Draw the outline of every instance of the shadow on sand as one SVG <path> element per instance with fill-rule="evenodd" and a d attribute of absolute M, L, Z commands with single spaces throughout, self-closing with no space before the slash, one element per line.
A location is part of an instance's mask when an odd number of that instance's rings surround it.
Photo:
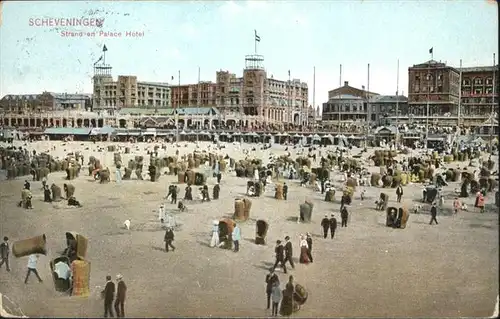
<path fill-rule="evenodd" d="M 297 223 L 298 219 L 298 217 L 296 216 L 289 216 L 291 217 L 287 217 L 286 220 L 286 221 L 293 222 Z"/>

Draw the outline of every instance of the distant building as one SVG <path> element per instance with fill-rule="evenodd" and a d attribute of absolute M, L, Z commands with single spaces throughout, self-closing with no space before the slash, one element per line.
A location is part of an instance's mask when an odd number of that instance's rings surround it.
<path fill-rule="evenodd" d="M 6 95 L 0 99 L 0 107 L 5 113 L 28 114 L 43 113 L 47 112 L 69 110 L 80 111 L 91 110 L 91 94 L 74 94 L 62 93 L 44 92 L 40 94 L 36 94 Z"/>
<path fill-rule="evenodd" d="M 136 76 L 119 76 L 115 82 L 111 74 L 111 66 L 102 64 L 94 66 L 93 89 L 93 109 L 97 111 L 102 110 L 112 111 L 130 107 L 137 107 L 157 109 L 170 107 L 170 88 L 168 83 L 152 82 L 138 81 Z"/>
<path fill-rule="evenodd" d="M 461 107 L 460 111 L 461 123 L 481 124 L 491 116 L 492 112 L 499 112 L 498 100 L 500 85 L 500 79 L 499 68 L 497 64 L 496 68 L 492 66 L 482 67 L 472 67 L 462 68 L 462 78 Z M 492 88 L 495 84 L 495 89 Z"/>
<path fill-rule="evenodd" d="M 408 69 L 408 96 L 409 116 L 413 122 L 425 123 L 429 117 L 431 125 L 440 122 L 441 124 L 450 125 L 456 124 L 458 110 L 459 92 L 460 88 L 459 71 L 455 68 L 434 60 L 431 60 L 421 64 L 414 65 Z"/>
<path fill-rule="evenodd" d="M 170 105 L 177 108 L 190 107 L 212 107 L 216 106 L 216 98 L 217 84 L 209 81 L 206 81 L 195 84 L 170 85 L 171 92 L 171 96 Z"/>
<path fill-rule="evenodd" d="M 400 116 L 403 120 L 400 122 L 405 122 L 404 118 L 408 116 L 409 112 L 408 105 L 408 101 L 407 97 L 400 95 L 383 95 L 381 96 L 376 96 L 370 99 L 370 123 L 377 125 L 384 125 L 384 126 L 396 124 L 396 117 L 399 121 Z"/>
<path fill-rule="evenodd" d="M 328 92 L 328 102 L 323 103 L 322 114 L 322 125 L 343 125 L 358 122 L 358 123 L 365 122 L 370 118 L 372 118 L 368 108 L 368 101 L 379 95 L 379 94 L 356 88 L 349 86 L 349 82 L 345 81 L 343 86 Z"/>
<path fill-rule="evenodd" d="M 280 80 L 276 79 L 272 76 L 269 76 L 263 65 L 263 56 L 254 55 L 246 57 L 243 77 L 238 77 L 234 74 L 227 71 L 218 71 L 216 75 L 217 81 L 217 106 L 223 114 L 233 113 L 238 112 L 243 115 L 254 116 L 258 117 L 261 122 L 274 123 L 288 123 L 298 125 L 303 125 L 307 123 L 308 119 L 308 84 L 299 80 L 301 79 Z"/>

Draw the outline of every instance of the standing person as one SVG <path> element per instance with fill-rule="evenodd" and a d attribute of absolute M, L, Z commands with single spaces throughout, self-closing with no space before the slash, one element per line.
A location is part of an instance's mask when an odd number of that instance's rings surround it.
<path fill-rule="evenodd" d="M 212 235 L 210 243 L 210 247 L 218 247 L 219 245 L 219 221 L 215 220 L 213 222 L 212 231 Z"/>
<path fill-rule="evenodd" d="M 6 265 L 6 269 L 8 272 L 10 271 L 9 258 L 10 251 L 9 242 L 8 243 L 9 238 L 5 236 L 3 239 L 4 240 L 2 244 L 0 244 L 0 258 L 2 259 L 0 263 L 0 269 L 5 262 Z"/>
<path fill-rule="evenodd" d="M 222 175 L 219 171 L 216 176 L 217 178 L 217 184 L 220 184 L 222 176 Z"/>
<path fill-rule="evenodd" d="M 281 302 L 282 296 L 282 292 L 281 290 L 279 281 L 275 281 L 273 285 L 271 294 L 272 302 L 272 316 L 276 316 L 275 317 L 278 315 L 279 303 Z"/>
<path fill-rule="evenodd" d="M 458 197 L 456 197 L 453 203 L 454 213 L 455 214 L 457 214 L 460 209 L 461 209 L 462 205 Z"/>
<path fill-rule="evenodd" d="M 309 259 L 312 264 L 313 262 L 312 252 L 313 242 L 312 237 L 310 233 L 307 233 L 306 236 L 306 240 L 308 245 L 308 249 L 307 254 Z"/>
<path fill-rule="evenodd" d="M 165 219 L 165 215 L 164 206 L 163 204 L 161 205 L 160 206 L 158 210 L 159 214 L 159 216 L 158 217 L 160 222 L 163 223 L 164 223 Z"/>
<path fill-rule="evenodd" d="M 174 186 L 171 191 L 171 204 L 176 204 L 177 202 L 177 186 Z"/>
<path fill-rule="evenodd" d="M 238 225 L 236 223 L 232 233 L 232 238 L 234 245 L 234 252 L 238 252 L 239 250 L 239 242 L 241 239 L 241 231 Z"/>
<path fill-rule="evenodd" d="M 328 214 L 325 214 L 325 215 L 321 222 L 321 225 L 323 229 L 323 235 L 325 239 L 327 238 L 328 234 L 328 230 L 330 226 L 330 222 L 328 218 Z"/>
<path fill-rule="evenodd" d="M 280 264 L 283 269 L 285 274 L 287 273 L 286 264 L 285 266 L 284 259 L 284 248 L 281 241 L 279 240 L 277 240 L 275 250 L 275 257 L 276 259 L 273 268 L 274 269 Z"/>
<path fill-rule="evenodd" d="M 291 241 L 290 243 L 290 238 L 291 237 L 287 236 L 285 238 L 285 247 L 284 245 L 285 258 L 283 262 L 284 266 L 288 260 L 293 270 L 295 267 L 294 268 L 293 255 L 293 247 Z"/>
<path fill-rule="evenodd" d="M 167 227 L 167 229 L 164 238 L 165 244 L 165 248 L 166 252 L 169 252 L 169 247 L 173 248 L 172 249 L 172 251 L 175 251 L 175 247 L 171 244 L 174 240 L 174 233 L 172 227 Z"/>
<path fill-rule="evenodd" d="M 36 276 L 41 284 L 43 281 L 40 277 L 36 269 L 38 260 L 38 254 L 30 254 L 28 260 L 28 270 L 24 283 L 27 284 L 30 273 L 33 272 Z"/>
<path fill-rule="evenodd" d="M 274 268 L 270 268 L 269 272 L 270 273 L 266 275 L 266 284 L 267 304 L 267 309 L 269 309 L 271 300 L 272 289 L 276 281 L 277 282 L 279 283 L 279 279 L 277 275 L 274 272 Z"/>
<path fill-rule="evenodd" d="M 100 293 L 103 295 L 104 299 L 104 317 L 107 318 L 109 313 L 109 317 L 114 317 L 112 306 L 113 301 L 115 292 L 115 285 L 112 280 L 110 275 L 106 276 L 106 284 L 104 290 Z"/>
<path fill-rule="evenodd" d="M 397 202 L 400 203 L 402 198 L 403 193 L 403 189 L 401 185 L 398 185 L 397 190 L 396 188 Z"/>
<path fill-rule="evenodd" d="M 286 183 L 284 183 L 283 186 L 283 194 L 284 200 L 287 200 L 288 187 Z"/>
<path fill-rule="evenodd" d="M 116 275 L 117 281 L 117 290 L 116 299 L 114 305 L 115 311 L 117 315 L 117 317 L 124 317 L 124 304 L 126 296 L 126 293 L 127 287 L 123 280 L 123 278 L 121 274 Z"/>
<path fill-rule="evenodd" d="M 347 227 L 348 216 L 348 212 L 346 207 L 344 206 L 343 205 L 341 212 L 341 227 Z"/>
<path fill-rule="evenodd" d="M 218 200 L 219 198 L 220 190 L 220 186 L 218 182 L 215 186 L 214 184 L 213 191 L 213 198 L 214 200 Z"/>
<path fill-rule="evenodd" d="M 26 190 L 30 190 L 30 184 L 27 179 L 26 181 L 25 179 L 24 187 Z"/>
<path fill-rule="evenodd" d="M 483 193 L 479 192 L 477 198 L 477 207 L 480 209 L 480 213 L 484 213 L 485 199 Z"/>
<path fill-rule="evenodd" d="M 433 221 L 437 224 L 438 224 L 438 222 L 436 218 L 437 214 L 437 209 L 435 201 L 432 205 L 431 210 L 431 218 L 430 225 L 432 225 Z"/>
<path fill-rule="evenodd" d="M 329 221 L 329 225 L 331 234 L 331 239 L 335 238 L 334 237 L 337 226 L 337 221 L 333 213 L 332 213 Z"/>
<path fill-rule="evenodd" d="M 310 261 L 308 257 L 308 251 L 309 249 L 307 241 L 304 235 L 300 235 L 300 244 L 299 242 L 300 252 L 299 263 L 308 264 Z"/>

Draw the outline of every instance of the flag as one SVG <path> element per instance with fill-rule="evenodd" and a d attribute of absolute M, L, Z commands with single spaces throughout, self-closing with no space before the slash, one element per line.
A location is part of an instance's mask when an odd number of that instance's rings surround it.
<path fill-rule="evenodd" d="M 104 45 L 102 51 L 105 52 L 108 50 L 106 46 L 107 45 Z"/>
<path fill-rule="evenodd" d="M 102 54 L 99 59 L 94 63 L 94 65 L 101 61 L 103 58 Z"/>
<path fill-rule="evenodd" d="M 174 80 L 174 76 L 171 76 L 171 80 L 173 81 Z"/>
<path fill-rule="evenodd" d="M 291 72 L 290 74 L 290 70 L 288 70 L 288 76 L 290 76 Z"/>
<path fill-rule="evenodd" d="M 257 35 L 257 31 L 255 30 L 254 29 L 255 35 L 255 40 L 256 42 L 260 42 L 261 39 L 260 36 Z"/>
<path fill-rule="evenodd" d="M 429 50 L 429 54 L 433 54 L 433 48 L 432 46 Z"/>

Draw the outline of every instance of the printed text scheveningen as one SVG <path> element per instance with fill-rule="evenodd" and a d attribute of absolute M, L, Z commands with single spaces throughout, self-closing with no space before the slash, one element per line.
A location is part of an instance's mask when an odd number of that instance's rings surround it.
<path fill-rule="evenodd" d="M 72 26 L 79 26 L 102 27 L 104 22 L 104 18 L 29 18 L 29 26 L 44 27 L 55 27 L 59 26 L 63 27 Z"/>

